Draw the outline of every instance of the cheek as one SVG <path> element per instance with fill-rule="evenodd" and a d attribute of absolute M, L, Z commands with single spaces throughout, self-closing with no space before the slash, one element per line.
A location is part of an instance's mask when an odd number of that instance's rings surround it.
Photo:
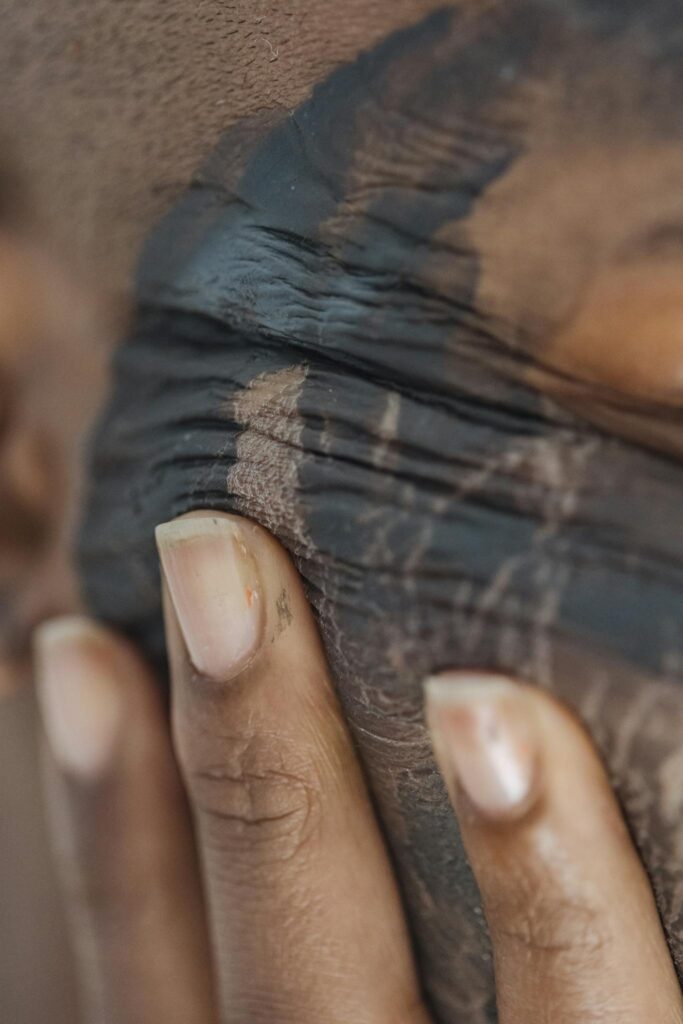
<path fill-rule="evenodd" d="M 578 314 L 567 328 L 554 338 L 549 347 L 544 361 L 571 376 L 607 387 L 627 397 L 678 406 L 683 398 L 683 266 L 658 264 L 649 264 L 610 268 L 592 285 Z"/>

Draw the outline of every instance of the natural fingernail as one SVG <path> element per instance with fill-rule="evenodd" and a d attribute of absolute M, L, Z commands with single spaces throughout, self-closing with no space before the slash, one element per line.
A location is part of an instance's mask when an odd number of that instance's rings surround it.
<path fill-rule="evenodd" d="M 215 680 L 228 680 L 238 673 L 254 655 L 260 643 L 264 619 L 262 589 L 255 561 L 247 546 L 243 531 L 231 521 L 220 517 L 190 516 L 159 526 L 156 531 L 157 543 L 170 597 L 193 664 L 200 673 Z"/>
<path fill-rule="evenodd" d="M 534 726 L 533 710 L 523 688 L 501 677 L 464 673 L 452 673 L 429 678 L 425 684 L 427 720 L 430 727 L 436 757 L 452 796 L 461 788 L 471 803 L 483 816 L 491 818 L 515 818 L 525 813 L 534 798 L 538 761 L 538 744 Z"/>
<path fill-rule="evenodd" d="M 122 700 L 118 685 L 108 665 L 107 649 L 98 626 L 86 619 L 74 615 L 46 622 L 37 629 L 34 639 L 38 694 L 46 735 L 57 764 L 65 771 L 86 779 L 93 779 L 100 775 L 111 761 L 123 716 Z"/>

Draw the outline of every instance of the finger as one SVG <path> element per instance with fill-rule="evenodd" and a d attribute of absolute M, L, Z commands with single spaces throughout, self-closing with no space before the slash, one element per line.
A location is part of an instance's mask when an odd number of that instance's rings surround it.
<path fill-rule="evenodd" d="M 214 1024 L 208 949 L 196 860 L 184 792 L 174 761 L 168 728 L 149 672 L 126 642 L 84 618 L 70 617 L 49 622 L 36 633 L 36 655 L 39 696 L 50 750 L 46 757 L 46 788 L 62 882 L 73 929 L 88 1021 L 127 1024 Z"/>
<path fill-rule="evenodd" d="M 682 1014 L 681 994 L 649 886 L 601 764 L 585 732 L 571 714 L 542 692 L 493 676 L 452 673 L 427 682 L 427 712 L 437 756 L 458 816 L 470 860 L 479 885 L 493 944 L 500 1024 L 540 1024 L 552 1019 L 557 1024 L 681 1024 Z"/>
<path fill-rule="evenodd" d="M 225 1021 L 247 1024 L 277 1020 L 281 1024 L 353 1022 L 371 1024 L 414 1024 L 425 1021 L 397 890 L 352 745 L 342 723 L 317 632 L 298 577 L 283 549 L 263 529 L 234 517 L 195 513 L 158 529 L 158 542 L 167 585 L 167 634 L 172 667 L 174 716 L 178 752 L 196 817 L 204 864 Z"/>

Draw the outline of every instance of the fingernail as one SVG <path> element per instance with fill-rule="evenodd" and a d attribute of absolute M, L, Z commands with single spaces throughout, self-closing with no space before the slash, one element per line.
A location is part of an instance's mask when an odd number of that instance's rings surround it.
<path fill-rule="evenodd" d="M 246 666 L 258 649 L 262 633 L 264 616 L 262 590 L 255 561 L 248 548 L 242 530 L 231 521 L 220 517 L 191 516 L 160 525 L 156 531 L 157 543 L 169 593 L 192 662 L 200 673 L 215 680 L 229 680 Z"/>
<path fill-rule="evenodd" d="M 430 728 L 436 757 L 452 797 L 461 788 L 475 809 L 485 816 L 493 819 L 516 818 L 527 811 L 534 797 L 538 760 L 538 745 L 530 702 L 521 687 L 500 677 L 465 673 L 452 673 L 430 678 L 425 683 L 427 721 Z"/>
<path fill-rule="evenodd" d="M 85 618 L 70 616 L 46 622 L 35 631 L 34 640 L 38 695 L 46 736 L 56 762 L 65 771 L 85 779 L 96 779 L 111 761 L 123 716 L 122 700 L 117 681 L 108 669 L 106 647 L 98 627 Z"/>

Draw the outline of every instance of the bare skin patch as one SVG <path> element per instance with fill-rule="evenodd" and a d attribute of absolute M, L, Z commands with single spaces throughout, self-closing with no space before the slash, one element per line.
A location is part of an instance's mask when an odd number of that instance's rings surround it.
<path fill-rule="evenodd" d="M 305 364 L 256 377 L 231 403 L 230 414 L 241 428 L 236 441 L 237 461 L 228 473 L 227 490 L 236 498 L 239 508 L 253 517 L 279 537 L 285 532 L 296 542 L 302 552 L 311 545 L 300 504 L 298 478 L 298 466 L 303 456 L 302 436 L 303 422 L 298 412 L 297 404 L 306 376 Z"/>
<path fill-rule="evenodd" d="M 683 251 L 667 253 L 665 261 L 645 249 L 647 237 L 663 224 L 676 224 L 682 214 L 679 183 L 683 168 L 683 147 L 676 144 L 656 148 L 624 143 L 612 147 L 539 154 L 532 151 L 487 191 L 486 200 L 478 205 L 468 222 L 468 233 L 481 258 L 477 290 L 477 303 L 512 333 L 514 324 L 526 325 L 522 343 L 532 339 L 540 360 L 578 378 L 612 387 L 626 394 L 667 402 L 680 400 L 683 371 L 683 290 L 680 285 Z"/>

